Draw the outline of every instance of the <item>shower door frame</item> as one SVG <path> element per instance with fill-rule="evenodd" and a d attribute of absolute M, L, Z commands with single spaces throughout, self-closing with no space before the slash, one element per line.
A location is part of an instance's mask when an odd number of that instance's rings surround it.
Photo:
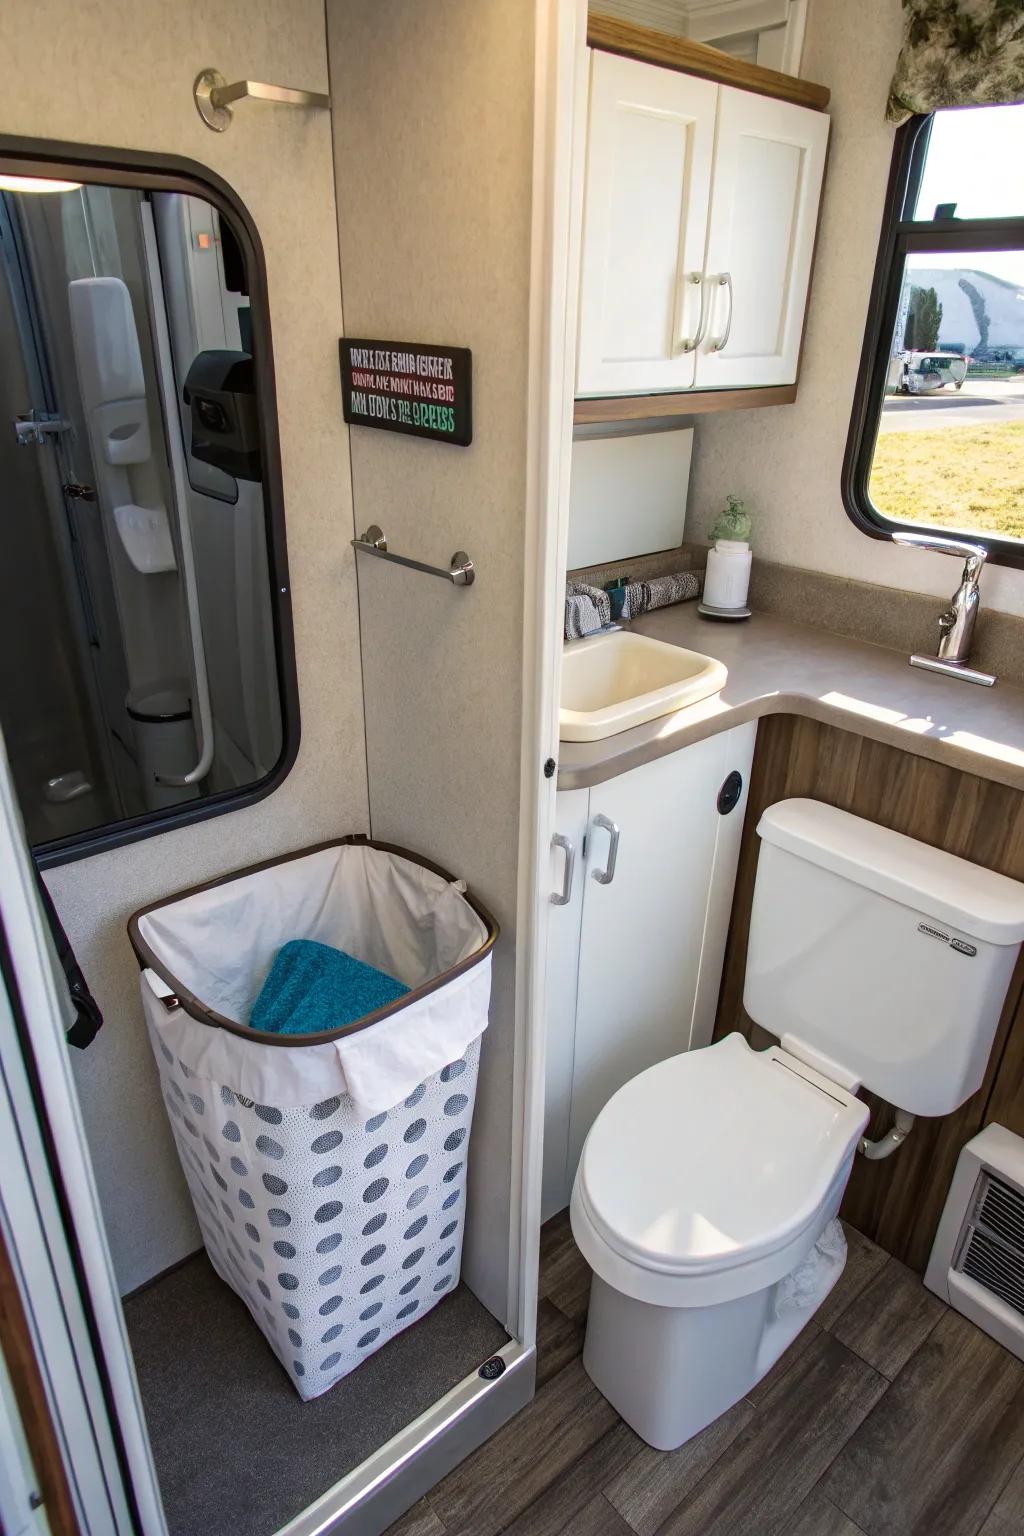
<path fill-rule="evenodd" d="M 0 1144 L 4 1173 L 0 1199 L 0 1225 L 28 1324 L 29 1342 L 43 1383 L 49 1415 L 82 1536 L 167 1536 L 145 1425 L 64 1036 L 74 1014 L 43 915 L 4 748 L 0 738 Z"/>

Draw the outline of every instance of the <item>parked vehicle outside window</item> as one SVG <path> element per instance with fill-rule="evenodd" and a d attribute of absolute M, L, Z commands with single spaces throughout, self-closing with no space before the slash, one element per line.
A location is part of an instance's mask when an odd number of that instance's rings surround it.
<path fill-rule="evenodd" d="M 956 391 L 961 389 L 968 370 L 970 360 L 957 353 L 905 352 L 896 353 L 890 364 L 887 392 L 906 394 L 934 393 L 951 385 Z"/>

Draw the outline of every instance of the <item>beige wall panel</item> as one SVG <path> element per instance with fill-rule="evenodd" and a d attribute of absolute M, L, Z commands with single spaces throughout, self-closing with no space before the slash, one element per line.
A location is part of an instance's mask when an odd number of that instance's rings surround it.
<path fill-rule="evenodd" d="M 0 132 L 130 147 L 187 156 L 211 167 L 233 186 L 254 217 L 265 247 L 274 342 L 303 739 L 296 766 L 280 788 L 261 804 L 54 870 L 47 879 L 87 976 L 106 1014 L 106 1026 L 88 1052 L 72 1054 L 120 1284 L 128 1290 L 200 1245 L 170 1139 L 143 1028 L 136 968 L 123 927 L 130 911 L 171 891 L 285 850 L 367 826 L 365 766 L 347 443 L 341 418 L 336 339 L 342 330 L 329 115 L 242 102 L 226 135 L 214 135 L 200 121 L 190 94 L 195 74 L 213 64 L 230 79 L 246 76 L 320 90 L 327 86 L 324 16 L 320 0 L 220 0 L 212 6 L 193 0 L 110 0 L 89 4 L 37 0 L 31 5 L 0 5 Z"/>
<path fill-rule="evenodd" d="M 895 133 L 884 117 L 888 89 L 902 34 L 901 0 L 873 0 L 867 5 L 850 5 L 847 0 L 810 0 L 802 74 L 831 88 L 831 145 L 797 401 L 793 405 L 701 419 L 696 431 L 687 537 L 702 540 L 725 493 L 738 492 L 756 511 L 754 550 L 767 560 L 948 598 L 960 574 L 949 558 L 915 552 L 868 538 L 849 521 L 841 501 L 840 480 Z M 1011 613 L 1024 614 L 1024 572 L 994 567 L 983 574 L 982 603 Z"/>
<path fill-rule="evenodd" d="M 502 923 L 472 1144 L 465 1272 L 491 1310 L 505 1315 L 513 1068 L 513 990 L 521 699 L 527 350 L 533 87 L 532 7 L 524 0 L 327 0 L 344 300 L 348 333 L 357 336 L 466 345 L 473 350 L 474 443 L 465 449 L 357 426 L 351 432 L 355 520 L 382 524 L 393 550 L 446 566 L 454 549 L 466 549 L 477 565 L 476 583 L 468 591 L 361 556 L 359 584 L 373 834 L 421 849 L 469 881 Z"/>

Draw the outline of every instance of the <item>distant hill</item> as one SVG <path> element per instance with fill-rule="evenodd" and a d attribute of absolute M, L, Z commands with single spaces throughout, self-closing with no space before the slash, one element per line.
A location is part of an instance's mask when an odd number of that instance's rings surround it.
<path fill-rule="evenodd" d="M 1024 348 L 1024 287 L 978 269 L 968 268 L 922 268 L 913 271 L 913 286 L 934 287 L 943 309 L 938 342 L 941 348 L 951 347 L 971 353 L 978 351 L 984 341 L 989 351 L 1004 348 Z M 987 320 L 987 337 L 982 334 Z"/>

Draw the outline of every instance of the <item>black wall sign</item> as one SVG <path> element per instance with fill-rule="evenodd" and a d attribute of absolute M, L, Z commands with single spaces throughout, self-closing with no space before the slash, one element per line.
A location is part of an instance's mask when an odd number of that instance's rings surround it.
<path fill-rule="evenodd" d="M 390 341 L 344 338 L 339 342 L 345 422 L 428 438 L 466 447 L 472 442 L 471 352 L 468 348 Z"/>

